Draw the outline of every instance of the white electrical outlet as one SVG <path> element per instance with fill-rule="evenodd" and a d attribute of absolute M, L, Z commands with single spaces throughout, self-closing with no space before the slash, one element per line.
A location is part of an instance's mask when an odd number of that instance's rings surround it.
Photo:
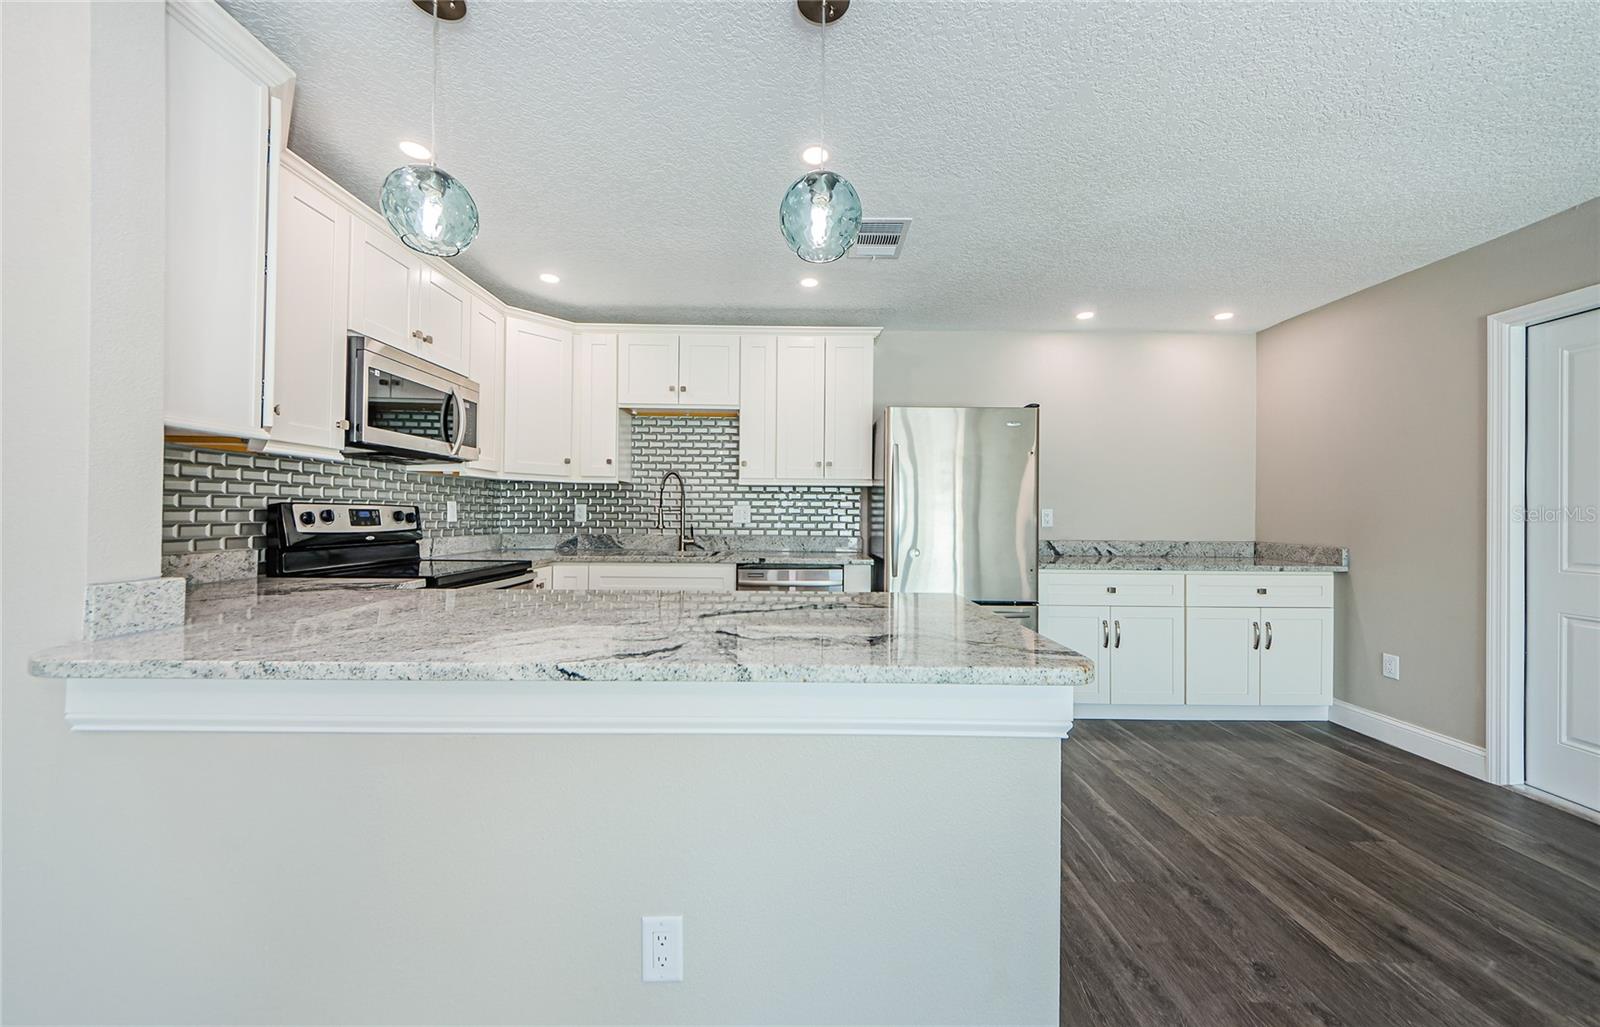
<path fill-rule="evenodd" d="M 642 979 L 646 982 L 681 982 L 683 978 L 683 916 L 647 916 L 642 918 Z"/>
<path fill-rule="evenodd" d="M 448 500 L 446 506 L 446 523 L 455 523 L 458 519 L 458 505 L 456 500 Z"/>
<path fill-rule="evenodd" d="M 574 503 L 574 520 L 576 524 L 584 524 L 587 520 L 587 503 L 579 502 Z"/>
<path fill-rule="evenodd" d="M 733 526 L 737 527 L 748 526 L 751 522 L 752 515 L 750 503 L 746 501 L 738 501 L 733 504 L 731 516 Z"/>
<path fill-rule="evenodd" d="M 1054 525 L 1054 515 L 1053 508 L 1043 508 L 1040 512 L 1041 527 L 1046 528 L 1052 528 Z"/>
<path fill-rule="evenodd" d="M 1387 679 L 1400 680 L 1400 659 L 1397 655 L 1385 653 L 1382 656 L 1382 675 Z"/>

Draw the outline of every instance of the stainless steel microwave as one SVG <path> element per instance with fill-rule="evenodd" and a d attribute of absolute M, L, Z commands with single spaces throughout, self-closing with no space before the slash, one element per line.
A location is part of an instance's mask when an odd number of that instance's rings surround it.
<path fill-rule="evenodd" d="M 433 461 L 469 461 L 479 457 L 478 434 L 479 385 L 464 376 L 398 348 L 358 334 L 348 336 L 347 415 L 345 449 L 355 454 L 400 460 Z"/>

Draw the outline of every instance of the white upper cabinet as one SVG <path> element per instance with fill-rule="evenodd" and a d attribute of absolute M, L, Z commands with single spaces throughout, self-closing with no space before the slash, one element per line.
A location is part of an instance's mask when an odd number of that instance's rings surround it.
<path fill-rule="evenodd" d="M 825 431 L 824 394 L 825 382 L 825 339 L 821 336 L 779 336 L 777 343 L 775 408 L 776 440 L 776 478 L 790 480 L 820 480 L 824 475 Z"/>
<path fill-rule="evenodd" d="M 860 481 L 872 478 L 873 368 L 873 340 L 865 337 L 840 337 L 828 336 L 825 347 L 826 385 L 824 394 L 825 438 L 824 478 Z"/>
<path fill-rule="evenodd" d="M 740 481 L 750 483 L 836 481 L 842 484 L 865 484 L 872 480 L 873 336 L 843 334 L 836 336 L 806 335 L 746 336 L 742 358 L 740 396 Z"/>
<path fill-rule="evenodd" d="M 422 269 L 415 255 L 388 231 L 361 220 L 353 230 L 350 261 L 349 327 L 351 331 L 417 353 L 418 345 L 411 333 L 417 318 L 413 305 L 418 295 Z"/>
<path fill-rule="evenodd" d="M 424 257 L 402 244 L 389 230 L 362 219 L 351 234 L 349 330 L 458 371 L 465 370 L 470 326 L 470 302 L 467 287 L 448 273 L 430 265 Z"/>
<path fill-rule="evenodd" d="M 270 389 L 263 421 L 269 427 L 268 449 L 293 449 L 299 446 L 336 453 L 344 439 L 339 423 L 344 416 L 346 360 L 345 330 L 351 215 L 341 204 L 287 167 L 281 172 L 274 253 L 272 345 L 268 352 Z"/>
<path fill-rule="evenodd" d="M 622 406 L 656 408 L 730 409 L 739 407 L 739 336 L 723 333 L 681 334 L 666 332 L 643 331 L 618 334 L 618 381 L 617 402 Z"/>
<path fill-rule="evenodd" d="M 178 431 L 264 440 L 263 396 L 270 393 L 267 353 L 269 316 L 267 256 L 285 99 L 292 90 L 294 74 L 218 6 L 207 4 L 168 4 L 166 26 L 166 273 L 165 422 Z"/>
<path fill-rule="evenodd" d="M 776 364 L 777 336 L 742 336 L 740 357 L 739 476 L 741 481 L 760 481 L 776 478 L 776 444 L 775 439 L 777 375 Z"/>
<path fill-rule="evenodd" d="M 580 480 L 616 482 L 626 475 L 624 441 L 622 435 L 624 414 L 617 407 L 617 335 L 612 333 L 579 333 L 574 340 L 574 373 L 576 462 L 572 475 Z"/>
<path fill-rule="evenodd" d="M 471 311 L 471 302 L 467 288 L 438 269 L 424 268 L 419 271 L 419 327 L 422 333 L 420 353 L 424 358 L 448 367 L 464 370 Z"/>
<path fill-rule="evenodd" d="M 678 390 L 679 404 L 700 409 L 738 407 L 740 394 L 740 336 L 724 334 L 685 334 L 679 336 L 679 375 Z"/>
<path fill-rule="evenodd" d="M 478 429 L 479 457 L 472 466 L 484 471 L 497 471 L 501 470 L 504 429 L 505 379 L 504 353 L 505 349 L 505 318 L 497 306 L 474 296 L 471 300 L 466 372 L 479 386 Z"/>
<path fill-rule="evenodd" d="M 519 318 L 507 318 L 505 360 L 505 434 L 503 468 L 508 475 L 537 478 L 564 479 L 572 477 L 574 454 L 573 438 L 574 406 L 573 365 L 573 340 L 570 332 Z"/>
<path fill-rule="evenodd" d="M 678 402 L 678 337 L 674 334 L 643 332 L 625 332 L 618 335 L 618 377 L 617 400 L 621 405 L 658 407 L 675 406 Z"/>

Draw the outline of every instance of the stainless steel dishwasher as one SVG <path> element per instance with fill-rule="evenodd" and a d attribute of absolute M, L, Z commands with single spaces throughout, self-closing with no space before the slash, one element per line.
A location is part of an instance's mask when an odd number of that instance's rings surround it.
<path fill-rule="evenodd" d="M 737 567 L 736 588 L 741 591 L 812 592 L 844 592 L 844 566 L 811 566 L 776 564 L 742 564 Z"/>

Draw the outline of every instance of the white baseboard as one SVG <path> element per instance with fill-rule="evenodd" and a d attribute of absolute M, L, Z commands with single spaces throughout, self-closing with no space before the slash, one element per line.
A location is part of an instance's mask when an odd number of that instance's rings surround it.
<path fill-rule="evenodd" d="M 1329 719 L 1329 708 L 1325 706 L 1207 706 L 1175 705 L 1088 704 L 1079 703 L 1074 707 L 1074 719 L 1079 720 L 1113 719 L 1126 720 L 1220 721 L 1325 721 Z"/>
<path fill-rule="evenodd" d="M 1334 700 L 1327 719 L 1331 722 L 1481 780 L 1488 780 L 1486 749 L 1408 722 L 1340 700 Z"/>

